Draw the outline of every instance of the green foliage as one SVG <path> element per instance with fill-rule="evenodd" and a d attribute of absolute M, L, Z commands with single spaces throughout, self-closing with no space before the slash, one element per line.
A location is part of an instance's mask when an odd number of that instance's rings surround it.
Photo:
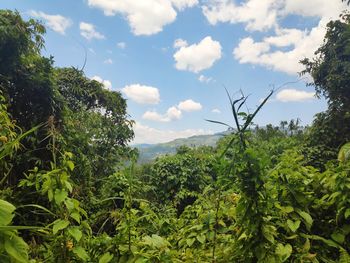
<path fill-rule="evenodd" d="M 304 59 L 301 63 L 305 66 L 305 70 L 300 74 L 310 74 L 314 80 L 308 85 L 315 86 L 317 97 L 324 96 L 328 103 L 328 107 L 327 111 L 317 114 L 306 141 L 307 148 L 305 152 L 310 160 L 310 164 L 316 165 L 321 168 L 325 168 L 323 164 L 327 161 L 335 158 L 340 146 L 350 140 L 350 92 L 348 87 L 350 72 L 350 46 L 349 42 L 350 34 L 350 15 L 346 13 L 341 15 L 340 19 L 329 22 L 327 26 L 327 31 L 324 42 L 320 48 L 315 52 L 316 58 L 312 59 Z"/>
<path fill-rule="evenodd" d="M 0 62 L 8 62 L 8 67 L 0 64 L 0 262 L 182 262 L 258 262 L 262 263 L 297 262 L 349 262 L 350 232 L 350 188 L 349 131 L 332 125 L 346 121 L 348 108 L 346 81 L 348 32 L 349 17 L 330 23 L 325 43 L 318 52 L 322 56 L 316 61 L 304 61 L 315 81 L 319 93 L 328 97 L 330 107 L 328 111 L 317 116 L 314 125 L 306 130 L 299 126 L 299 120 L 283 121 L 278 128 L 268 124 L 264 129 L 253 125 L 253 120 L 273 92 L 251 114 L 241 111 L 247 97 L 234 100 L 229 96 L 235 129 L 219 120 L 210 122 L 228 126 L 230 133 L 219 141 L 216 147 L 179 147 L 174 155 L 160 157 L 148 164 L 137 166 L 137 151 L 126 146 L 133 134 L 126 110 L 126 104 L 120 93 L 105 90 L 98 82 L 88 79 L 82 71 L 72 68 L 53 68 L 50 60 L 41 57 L 43 27 L 35 21 L 24 22 L 16 12 L 0 11 Z"/>

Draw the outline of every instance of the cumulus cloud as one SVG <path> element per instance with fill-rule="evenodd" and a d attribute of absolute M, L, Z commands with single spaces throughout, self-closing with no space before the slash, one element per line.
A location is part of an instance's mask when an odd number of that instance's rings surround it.
<path fill-rule="evenodd" d="M 44 20 L 46 25 L 54 31 L 64 35 L 67 28 L 68 28 L 73 24 L 71 20 L 70 19 L 60 15 L 50 15 L 40 11 L 35 11 L 33 10 L 29 12 L 30 15 L 36 18 Z"/>
<path fill-rule="evenodd" d="M 178 108 L 183 111 L 191 112 L 192 111 L 198 111 L 202 109 L 202 105 L 200 103 L 196 102 L 191 99 L 187 99 L 189 100 L 182 101 L 178 104 Z"/>
<path fill-rule="evenodd" d="M 88 40 L 97 39 L 105 39 L 105 36 L 97 31 L 96 30 L 94 25 L 89 23 L 83 22 L 81 22 L 79 28 L 80 26 L 80 34 L 85 38 Z"/>
<path fill-rule="evenodd" d="M 265 31 L 270 35 L 260 40 L 256 40 L 251 37 L 247 37 L 241 40 L 237 47 L 233 51 L 234 57 L 241 63 L 246 63 L 263 66 L 273 70 L 279 71 L 294 75 L 304 68 L 298 61 L 306 57 L 313 57 L 316 50 L 322 43 L 326 30 L 326 24 L 332 19 L 337 19 L 340 13 L 347 8 L 346 3 L 339 1 L 332 1 L 332 5 L 328 0 L 246 0 L 242 1 L 234 0 L 209 0 L 203 4 L 202 10 L 210 24 L 225 23 L 243 23 L 248 31 Z M 280 26 L 280 21 L 291 15 L 319 18 L 318 25 L 308 30 L 303 30 L 295 28 L 284 28 Z"/>
<path fill-rule="evenodd" d="M 214 109 L 213 108 L 211 112 L 213 113 L 220 114 L 221 112 L 219 109 L 215 108 Z"/>
<path fill-rule="evenodd" d="M 339 1 L 335 1 L 330 4 L 329 0 L 257 0 L 248 0 L 242 1 L 238 4 L 232 0 L 209 0 L 203 5 L 202 9 L 203 13 L 209 22 L 214 25 L 220 22 L 237 23 L 245 23 L 247 30 L 253 30 L 264 31 L 278 26 L 278 21 L 289 15 L 294 15 L 324 18 L 337 18 L 340 12 L 346 9 L 346 4 Z"/>
<path fill-rule="evenodd" d="M 212 67 L 215 62 L 221 58 L 222 54 L 221 52 L 222 48 L 219 42 L 214 40 L 209 36 L 207 36 L 197 44 L 195 44 L 188 46 L 183 46 L 174 54 L 174 58 L 176 62 L 175 67 L 179 70 L 186 70 L 197 73 L 205 69 Z"/>
<path fill-rule="evenodd" d="M 196 135 L 213 134 L 213 131 L 200 129 L 193 129 L 177 130 L 179 131 L 173 130 L 162 130 L 153 128 L 142 124 L 138 122 L 136 122 L 133 128 L 135 133 L 135 138 L 133 142 L 135 144 L 147 143 L 152 144 L 168 142 L 178 138 L 185 138 Z"/>
<path fill-rule="evenodd" d="M 124 42 L 118 42 L 117 45 L 117 47 L 121 49 L 125 49 L 126 47 L 126 43 Z"/>
<path fill-rule="evenodd" d="M 112 89 L 112 84 L 109 80 L 105 80 L 103 79 L 99 76 L 94 76 L 90 79 L 95 80 L 101 83 L 102 85 L 103 83 L 104 88 L 110 90 Z"/>
<path fill-rule="evenodd" d="M 143 114 L 142 118 L 148 120 L 162 122 L 168 122 L 176 120 L 178 120 L 182 117 L 182 113 L 177 107 L 173 106 L 174 107 L 170 107 L 165 114 L 159 114 L 158 112 L 154 111 L 147 111 Z"/>
<path fill-rule="evenodd" d="M 174 42 L 173 46 L 175 49 L 188 46 L 188 45 L 187 41 L 180 38 L 178 40 L 177 38 Z"/>
<path fill-rule="evenodd" d="M 207 77 L 204 75 L 200 75 L 198 78 L 199 81 L 203 83 L 209 83 L 213 81 L 213 78 L 209 77 Z"/>
<path fill-rule="evenodd" d="M 202 8 L 204 14 L 210 24 L 214 25 L 220 22 L 239 23 L 246 23 L 246 28 L 249 30 L 260 30 L 260 31 L 268 29 L 275 25 L 277 16 L 276 4 L 282 1 L 270 0 L 252 0 L 246 1 L 238 5 L 234 1 L 228 0 L 209 0 Z"/>
<path fill-rule="evenodd" d="M 273 70 L 284 72 L 288 74 L 294 75 L 301 71 L 304 67 L 298 62 L 306 57 L 313 57 L 316 50 L 322 43 L 326 30 L 325 25 L 326 27 L 327 20 L 322 19 L 319 23 L 317 27 L 312 28 L 310 31 L 306 30 L 290 29 L 280 29 L 276 30 L 276 35 L 268 37 L 259 42 L 254 41 L 250 36 L 241 40 L 238 46 L 233 51 L 234 57 L 241 63 L 247 63 L 264 66 Z M 281 50 L 282 47 L 289 47 L 289 50 Z"/>
<path fill-rule="evenodd" d="M 276 100 L 283 102 L 297 102 L 308 101 L 314 99 L 315 99 L 315 92 L 309 92 L 301 90 L 291 89 L 283 89 L 276 94 Z"/>
<path fill-rule="evenodd" d="M 137 84 L 131 84 L 133 85 L 124 86 L 126 87 L 122 88 L 122 93 L 123 93 L 129 98 L 137 103 L 142 104 L 158 104 L 160 101 L 160 94 L 158 89 L 154 87 Z"/>
<path fill-rule="evenodd" d="M 113 64 L 113 60 L 111 58 L 107 58 L 109 59 L 104 60 L 104 64 Z"/>
<path fill-rule="evenodd" d="M 188 7 L 192 7 L 198 4 L 198 0 L 171 0 L 172 3 L 177 9 L 182 10 Z"/>
<path fill-rule="evenodd" d="M 175 21 L 177 14 L 176 9 L 181 10 L 185 8 L 194 6 L 199 2 L 196 0 L 144 0 L 140 1 L 120 0 L 88 0 L 88 6 L 103 10 L 104 14 L 108 16 L 113 16 L 119 14 L 123 15 L 128 22 L 132 30 L 135 35 L 151 35 L 162 31 L 164 26 Z"/>

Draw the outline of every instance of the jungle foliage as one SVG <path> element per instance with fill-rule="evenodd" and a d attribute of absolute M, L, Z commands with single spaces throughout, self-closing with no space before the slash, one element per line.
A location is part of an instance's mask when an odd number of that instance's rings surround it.
<path fill-rule="evenodd" d="M 306 67 L 305 73 L 311 74 L 318 96 L 325 96 L 329 103 L 328 111 L 317 115 L 311 127 L 301 127 L 298 120 L 284 121 L 278 126 L 257 127 L 253 119 L 272 95 L 273 90 L 252 114 L 241 110 L 247 97 L 232 98 L 228 92 L 229 105 L 233 118 L 233 125 L 211 120 L 213 125 L 220 124 L 230 128 L 231 134 L 222 137 L 215 147 L 179 147 L 176 154 L 159 157 L 153 162 L 137 166 L 137 151 L 128 146 L 133 137 L 132 124 L 126 110 L 126 102 L 120 93 L 104 89 L 101 84 L 86 77 L 83 71 L 75 68 L 58 68 L 53 66 L 53 58 L 42 57 L 44 27 L 34 20 L 24 21 L 17 12 L 2 10 L 0 14 L 0 262 L 182 262 L 350 262 L 350 131 L 346 125 L 350 114 L 349 69 L 350 33 L 350 19 L 346 14 L 341 20 L 330 22 L 323 46 L 316 53 L 316 59 L 302 61 Z"/>

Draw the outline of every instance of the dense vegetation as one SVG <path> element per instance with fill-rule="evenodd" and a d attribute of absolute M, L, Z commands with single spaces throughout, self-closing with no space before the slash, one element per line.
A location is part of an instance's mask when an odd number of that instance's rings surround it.
<path fill-rule="evenodd" d="M 42 57 L 44 27 L 34 20 L 24 21 L 17 12 L 2 10 L 0 14 L 0 262 L 276 262 L 350 262 L 350 104 L 350 15 L 343 15 L 340 20 L 330 22 L 324 43 L 316 53 L 316 58 L 302 60 L 305 67 L 303 74 L 311 74 L 318 95 L 326 98 L 329 106 L 327 111 L 318 114 L 310 128 L 299 128 L 298 121 L 282 122 L 278 128 L 271 125 L 260 129 L 253 122 L 255 116 L 273 93 L 271 92 L 254 113 L 249 114 L 241 111 L 246 97 L 235 100 L 229 96 L 234 125 L 229 125 L 231 133 L 221 139 L 215 147 L 180 147 L 175 155 L 159 157 L 152 163 L 137 166 L 137 151 L 127 146 L 133 137 L 132 124 L 126 111 L 126 102 L 119 92 L 105 90 L 101 84 L 86 77 L 82 70 L 74 68 L 57 68 L 53 66 L 53 58 Z"/>

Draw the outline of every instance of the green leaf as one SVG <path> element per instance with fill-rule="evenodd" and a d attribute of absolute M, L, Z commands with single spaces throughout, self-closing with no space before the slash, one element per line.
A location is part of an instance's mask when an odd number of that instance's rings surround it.
<path fill-rule="evenodd" d="M 338 160 L 343 163 L 347 161 L 348 159 L 349 161 L 350 155 L 350 142 L 342 146 L 338 154 Z"/>
<path fill-rule="evenodd" d="M 10 224 L 14 216 L 13 211 L 14 213 L 15 207 L 10 203 L 1 199 L 0 200 L 0 224 L 1 226 L 5 226 Z"/>
<path fill-rule="evenodd" d="M 53 229 L 53 234 L 55 234 L 59 231 L 64 229 L 68 227 L 69 223 L 69 221 L 67 220 L 63 220 L 59 219 L 54 222 Z"/>
<path fill-rule="evenodd" d="M 71 161 L 67 161 L 66 163 L 70 170 L 73 171 L 75 166 L 74 167 L 74 163 Z"/>
<path fill-rule="evenodd" d="M 272 243 L 274 243 L 275 239 L 274 237 L 276 233 L 276 228 L 274 226 L 270 225 L 266 225 L 264 224 L 262 228 L 262 232 L 265 238 Z"/>
<path fill-rule="evenodd" d="M 278 243 L 275 252 L 282 260 L 282 262 L 286 261 L 290 256 L 292 253 L 292 246 L 289 244 L 284 245 L 280 243 Z"/>
<path fill-rule="evenodd" d="M 81 217 L 79 213 L 77 212 L 73 212 L 73 213 L 69 215 L 78 223 L 80 223 L 81 219 Z"/>
<path fill-rule="evenodd" d="M 23 262 L 27 263 L 28 261 L 28 253 L 27 255 L 28 246 L 23 240 L 22 238 L 14 234 L 11 235 L 5 238 L 4 248 L 7 253 L 18 262 Z"/>
<path fill-rule="evenodd" d="M 61 203 L 67 198 L 68 194 L 65 190 L 57 189 L 56 188 L 54 199 L 55 197 L 55 201 L 57 205 L 61 205 L 59 204 Z"/>
<path fill-rule="evenodd" d="M 196 237 L 199 242 L 203 244 L 204 244 L 206 239 L 205 235 L 200 235 Z"/>
<path fill-rule="evenodd" d="M 89 256 L 85 250 L 80 246 L 76 246 L 78 247 L 74 247 L 72 251 L 81 259 L 85 261 L 88 261 L 89 260 Z"/>
<path fill-rule="evenodd" d="M 346 209 L 346 210 L 344 214 L 345 219 L 348 219 L 350 216 L 350 208 Z"/>
<path fill-rule="evenodd" d="M 345 235 L 342 233 L 338 232 L 334 232 L 331 236 L 331 238 L 335 241 L 340 244 L 343 244 L 345 240 Z"/>
<path fill-rule="evenodd" d="M 70 227 L 68 230 L 69 235 L 73 237 L 77 242 L 79 242 L 82 236 L 82 231 L 77 227 Z"/>
<path fill-rule="evenodd" d="M 289 227 L 292 232 L 296 232 L 296 231 L 299 227 L 301 222 L 300 220 L 294 221 L 293 221 L 289 219 L 287 221 L 288 228 Z"/>
<path fill-rule="evenodd" d="M 313 223 L 313 220 L 311 216 L 307 213 L 305 211 L 297 210 L 297 212 L 304 220 L 307 228 L 310 229 Z"/>
<path fill-rule="evenodd" d="M 186 242 L 189 247 L 191 247 L 195 241 L 197 239 L 193 238 L 189 238 L 191 239 L 186 239 Z"/>
<path fill-rule="evenodd" d="M 110 262 L 113 258 L 113 255 L 108 252 L 106 253 L 99 259 L 99 263 L 106 263 Z"/>

